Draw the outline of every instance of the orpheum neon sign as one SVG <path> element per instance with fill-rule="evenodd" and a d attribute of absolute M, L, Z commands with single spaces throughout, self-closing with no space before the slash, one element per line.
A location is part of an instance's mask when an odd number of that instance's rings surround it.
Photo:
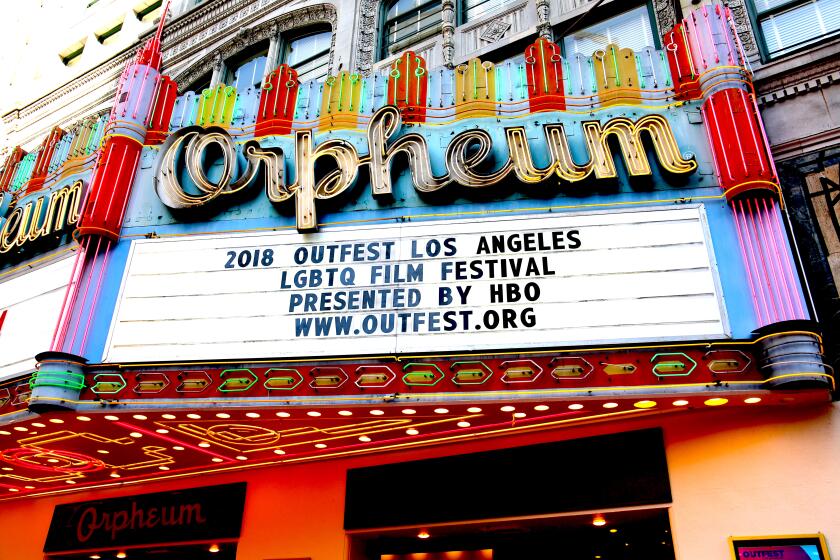
<path fill-rule="evenodd" d="M 264 170 L 266 196 L 277 204 L 295 198 L 298 231 L 317 230 L 316 199 L 330 199 L 352 188 L 357 180 L 361 166 L 368 165 L 372 195 L 377 196 L 392 194 L 391 163 L 398 154 L 406 154 L 414 188 L 421 193 L 439 191 L 454 183 L 471 188 L 485 188 L 499 183 L 512 173 L 524 184 L 537 184 L 554 176 L 572 184 L 588 178 L 614 179 L 617 173 L 608 139 L 616 139 L 630 176 L 651 175 L 651 168 L 642 141 L 643 131 L 650 137 L 659 165 L 670 174 L 685 174 L 694 171 L 697 165 L 693 158 L 682 155 L 667 119 L 659 115 L 646 115 L 634 121 L 625 117 L 614 118 L 603 124 L 596 120 L 582 122 L 583 139 L 590 158 L 582 165 L 574 161 L 563 123 L 544 124 L 545 145 L 550 155 L 550 163 L 542 168 L 535 166 L 524 126 L 514 124 L 504 128 L 509 157 L 491 172 L 481 171 L 489 163 L 492 141 L 490 134 L 481 128 L 466 130 L 454 136 L 445 149 L 446 174 L 437 177 L 432 170 L 428 146 L 423 135 L 411 132 L 394 137 L 401 128 L 400 110 L 393 106 L 385 106 L 374 113 L 367 128 L 368 155 L 360 155 L 352 142 L 334 137 L 314 146 L 312 130 L 296 130 L 294 141 L 295 182 L 289 186 L 285 180 L 285 153 L 278 147 L 262 147 L 258 140 L 250 140 L 242 147 L 247 166 L 237 179 L 233 177 L 236 159 L 235 143 L 223 128 L 186 127 L 172 134 L 162 148 L 155 179 L 157 193 L 164 204 L 173 210 L 200 207 L 247 188 L 254 183 L 261 166 Z M 214 181 L 209 178 L 202 164 L 207 149 L 214 144 L 222 149 L 221 173 Z M 331 170 L 316 180 L 315 162 L 326 156 L 335 162 Z M 196 189 L 189 189 L 179 180 L 181 160 Z"/>
<path fill-rule="evenodd" d="M 74 226 L 79 220 L 83 198 L 83 182 L 80 180 L 52 192 L 42 194 L 36 198 L 19 202 L 3 217 L 3 197 L 11 197 L 10 193 L 0 193 L 0 254 L 6 253 L 53 234 L 58 233 Z"/>

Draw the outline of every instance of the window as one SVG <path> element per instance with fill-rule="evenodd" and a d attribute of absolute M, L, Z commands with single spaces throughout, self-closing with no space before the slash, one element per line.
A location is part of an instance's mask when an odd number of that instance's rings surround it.
<path fill-rule="evenodd" d="M 441 15 L 442 3 L 438 1 L 414 0 L 397 0 L 388 4 L 384 15 L 383 36 L 381 52 L 381 58 L 386 58 L 403 50 L 410 45 L 439 32 L 442 25 Z M 487 0 L 493 2 L 498 0 Z"/>
<path fill-rule="evenodd" d="M 287 64 L 298 72 L 298 79 L 302 82 L 313 80 L 322 81 L 327 77 L 329 57 L 332 39 L 332 31 L 320 31 L 298 36 L 288 41 L 285 46 L 282 62 Z"/>
<path fill-rule="evenodd" d="M 511 0 L 462 0 L 460 6 L 461 24 L 476 20 L 486 15 L 499 10 L 507 4 L 511 3 Z"/>
<path fill-rule="evenodd" d="M 86 39 L 83 39 L 74 43 L 59 53 L 59 56 L 65 66 L 70 66 L 78 62 L 84 49 Z"/>
<path fill-rule="evenodd" d="M 106 44 L 110 42 L 109 40 L 117 34 L 121 29 L 123 25 L 123 19 L 122 17 L 117 20 L 111 22 L 107 25 L 94 32 L 95 36 L 99 43 Z"/>
<path fill-rule="evenodd" d="M 135 14 L 138 20 L 145 22 L 150 22 L 160 16 L 162 5 L 162 0 L 145 0 L 134 7 Z"/>
<path fill-rule="evenodd" d="M 243 91 L 249 88 L 258 88 L 261 86 L 267 61 L 268 49 L 268 45 L 264 42 L 251 48 L 248 53 L 241 55 L 235 59 L 226 63 L 228 70 L 228 79 L 223 80 L 226 84 L 234 86 L 239 91 Z"/>
<path fill-rule="evenodd" d="M 756 26 L 760 31 L 763 44 L 763 53 L 766 58 L 778 57 L 814 43 L 826 37 L 840 32 L 840 0 L 754 0 Z"/>
<path fill-rule="evenodd" d="M 623 48 L 629 48 L 637 51 L 650 46 L 656 46 L 652 30 L 650 16 L 647 5 L 643 5 L 602 21 L 598 23 L 571 33 L 563 38 L 565 55 L 570 56 L 577 54 L 590 56 L 596 51 L 604 48 L 609 44 L 614 43 Z"/>

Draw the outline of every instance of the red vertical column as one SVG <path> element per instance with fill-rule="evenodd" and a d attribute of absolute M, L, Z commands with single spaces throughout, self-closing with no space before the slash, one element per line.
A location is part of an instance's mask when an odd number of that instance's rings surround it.
<path fill-rule="evenodd" d="M 559 46 L 544 38 L 540 38 L 525 49 L 525 63 L 529 102 L 531 112 L 546 110 L 565 110 L 566 106 L 563 86 L 562 59 Z"/>

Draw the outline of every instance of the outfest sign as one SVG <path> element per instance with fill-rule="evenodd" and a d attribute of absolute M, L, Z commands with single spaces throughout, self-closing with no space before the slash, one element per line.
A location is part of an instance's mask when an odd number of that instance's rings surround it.
<path fill-rule="evenodd" d="M 355 186 L 361 166 L 368 166 L 372 195 L 379 196 L 392 194 L 391 165 L 396 155 L 405 154 L 415 190 L 425 193 L 439 191 L 453 184 L 479 189 L 498 184 L 513 173 L 521 183 L 536 184 L 555 176 L 568 184 L 589 179 L 613 179 L 618 177 L 609 140 L 615 137 L 629 175 L 634 176 L 651 175 L 651 168 L 642 140 L 642 132 L 650 137 L 659 165 L 670 174 L 692 173 L 698 167 L 693 157 L 683 155 L 667 120 L 661 115 L 646 115 L 634 120 L 622 116 L 606 121 L 588 120 L 581 123 L 588 161 L 579 164 L 574 160 L 563 123 L 543 124 L 545 146 L 551 156 L 547 167 L 536 167 L 525 127 L 514 120 L 504 128 L 508 157 L 490 172 L 492 139 L 488 132 L 480 128 L 466 130 L 454 136 L 445 149 L 446 174 L 438 176 L 433 173 L 426 138 L 418 132 L 397 133 L 402 129 L 400 110 L 393 106 L 384 106 L 372 115 L 366 131 L 368 153 L 362 156 L 351 141 L 333 137 L 314 146 L 312 130 L 297 130 L 294 139 L 294 182 L 288 185 L 285 179 L 285 155 L 280 147 L 263 147 L 258 140 L 248 140 L 242 147 L 246 165 L 239 177 L 233 177 L 236 166 L 236 144 L 226 130 L 219 128 L 185 127 L 172 134 L 162 146 L 155 177 L 155 189 L 162 202 L 171 209 L 186 209 L 200 207 L 248 188 L 264 168 L 265 194 L 272 202 L 279 203 L 295 198 L 297 230 L 304 232 L 317 230 L 316 201 L 335 197 Z M 213 181 L 206 172 L 203 164 L 208 149 L 214 144 L 221 149 L 221 170 Z M 315 163 L 322 158 L 330 158 L 333 164 L 328 172 L 316 178 Z M 192 185 L 182 183 L 181 165 L 185 168 Z"/>

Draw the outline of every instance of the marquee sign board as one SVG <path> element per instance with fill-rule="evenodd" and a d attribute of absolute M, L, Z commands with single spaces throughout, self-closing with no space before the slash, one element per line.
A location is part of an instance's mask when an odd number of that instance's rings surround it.
<path fill-rule="evenodd" d="M 425 352 L 531 348 L 652 340 L 721 339 L 729 333 L 703 207 L 684 206 L 677 208 L 420 222 L 331 229 L 314 235 L 285 232 L 198 236 L 188 239 L 154 239 L 134 241 L 104 356 L 104 362 L 175 361 L 226 357 L 257 358 L 341 355 L 375 355 Z"/>
<path fill-rule="evenodd" d="M 73 258 L 64 258 L 32 271 L 0 282 L 0 380 L 8 378 L 34 370 L 36 363 L 34 356 L 49 347 L 61 309 L 61 303 L 71 276 L 73 265 Z"/>

